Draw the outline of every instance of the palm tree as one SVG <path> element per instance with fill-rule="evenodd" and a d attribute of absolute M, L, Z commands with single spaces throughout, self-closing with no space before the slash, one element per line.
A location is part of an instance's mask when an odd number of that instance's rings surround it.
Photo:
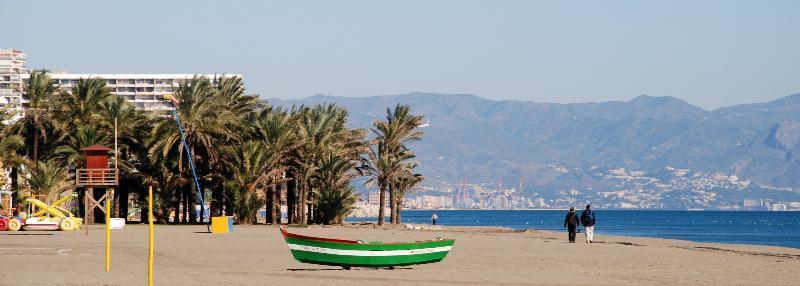
<path fill-rule="evenodd" d="M 308 218 L 309 196 L 312 195 L 311 187 L 313 178 L 317 168 L 317 161 L 320 157 L 325 149 L 335 140 L 335 124 L 336 106 L 328 104 L 314 106 L 313 108 L 302 107 L 297 114 L 297 121 L 298 135 L 301 145 L 293 151 L 293 168 L 295 172 L 299 192 L 298 197 L 298 215 L 300 224 L 308 224 Z"/>
<path fill-rule="evenodd" d="M 410 106 L 406 105 L 396 104 L 394 110 L 387 108 L 387 114 L 386 121 L 380 121 L 376 122 L 374 132 L 377 136 L 376 140 L 380 141 L 384 146 L 384 151 L 390 155 L 402 152 L 410 152 L 405 144 L 410 142 L 419 140 L 424 136 L 422 132 L 418 130 L 418 126 L 422 123 L 423 117 L 411 114 Z M 396 217 L 397 212 L 395 208 L 397 204 L 397 196 L 392 185 L 390 185 L 390 223 L 398 223 Z"/>
<path fill-rule="evenodd" d="M 387 116 L 386 121 L 379 121 L 375 123 L 375 132 L 379 140 L 384 141 L 387 147 L 387 152 L 398 152 L 402 149 L 406 148 L 406 144 L 415 141 L 421 140 L 424 134 L 421 130 L 417 127 L 422 124 L 423 116 L 415 115 L 411 115 L 411 110 L 409 105 L 396 104 L 394 110 L 387 108 Z"/>
<path fill-rule="evenodd" d="M 366 131 L 358 129 L 350 129 L 346 128 L 347 118 L 347 110 L 335 104 L 322 104 L 311 107 L 301 107 L 296 115 L 297 119 L 298 139 L 301 143 L 292 153 L 291 165 L 299 187 L 299 223 L 307 223 L 309 218 L 314 219 L 319 218 L 319 214 L 314 210 L 317 206 L 314 202 L 319 190 L 325 187 L 319 180 L 321 161 L 328 156 L 336 156 L 350 163 L 350 169 L 355 170 L 356 162 L 360 160 L 361 154 L 367 150 L 364 138 Z"/>
<path fill-rule="evenodd" d="M 403 171 L 403 167 L 404 161 L 414 158 L 414 154 L 407 150 L 393 154 L 385 151 L 385 144 L 379 141 L 370 149 L 360 169 L 364 174 L 368 176 L 367 185 L 377 185 L 379 188 L 380 196 L 379 203 L 378 224 L 383 226 L 385 219 L 386 192 L 394 178 Z"/>
<path fill-rule="evenodd" d="M 267 200 L 270 204 L 266 207 L 269 212 L 271 223 L 275 225 L 278 221 L 278 211 L 280 208 L 280 191 L 278 188 L 285 180 L 283 175 L 287 169 L 289 159 L 287 155 L 298 145 L 295 134 L 293 118 L 283 109 L 270 107 L 262 110 L 254 122 L 255 133 L 254 139 L 259 140 L 263 143 L 264 147 L 272 152 L 277 159 L 272 166 L 267 167 L 274 172 L 275 176 L 270 179 L 270 194 L 267 195 Z"/>
<path fill-rule="evenodd" d="M 226 104 L 234 114 L 240 117 L 246 116 L 256 108 L 258 104 L 257 96 L 245 95 L 244 92 L 245 92 L 244 83 L 241 77 L 221 75 L 221 77 L 213 78 L 214 86 L 218 95 L 222 100 L 227 101 Z"/>
<path fill-rule="evenodd" d="M 93 125 L 86 125 L 88 126 L 79 125 L 76 132 L 74 134 L 70 134 L 65 143 L 54 150 L 62 162 L 70 166 L 75 166 L 80 165 L 83 160 L 81 149 L 94 145 L 108 145 L 111 138 L 99 131 L 97 126 Z"/>
<path fill-rule="evenodd" d="M 149 136 L 148 132 L 150 123 L 140 110 L 136 110 L 133 104 L 127 101 L 121 96 L 110 96 L 100 103 L 98 114 L 102 117 L 98 125 L 109 137 L 113 138 L 113 132 L 116 126 L 118 142 L 118 154 L 115 154 L 115 164 L 119 169 L 120 186 L 115 195 L 119 203 L 114 204 L 115 214 L 127 213 L 126 199 L 131 191 L 142 194 L 139 198 L 145 198 L 145 181 L 148 177 L 152 177 L 152 170 L 146 166 L 146 149 L 142 141 Z"/>
<path fill-rule="evenodd" d="M 354 189 L 350 184 L 358 175 L 355 171 L 356 166 L 355 162 L 347 158 L 332 153 L 326 155 L 320 160 L 317 174 L 315 180 L 320 186 L 314 191 L 316 199 L 314 202 L 317 217 L 319 222 L 326 224 L 338 224 L 354 209 L 354 205 L 357 198 Z"/>
<path fill-rule="evenodd" d="M 6 125 L 6 123 L 10 123 L 16 114 L 10 106 L 0 107 L 0 133 L 3 137 L 0 140 L 0 172 L 4 171 L 6 166 L 11 168 L 9 175 L 10 182 L 5 182 L 5 178 L 4 174 L 0 173 L 3 182 L 0 182 L 0 188 L 9 185 L 12 192 L 12 201 L 17 202 L 18 176 L 19 167 L 24 161 L 24 157 L 18 155 L 19 150 L 25 147 L 25 140 L 22 136 L 14 134 L 12 130 L 13 125 Z"/>
<path fill-rule="evenodd" d="M 31 157 L 33 161 L 39 161 L 39 153 L 40 135 L 44 141 L 48 140 L 47 136 L 48 134 L 47 129 L 52 123 L 52 108 L 50 102 L 58 89 L 58 85 L 49 76 L 45 70 L 36 70 L 31 73 L 28 81 L 24 87 L 24 92 L 23 97 L 27 102 L 26 111 L 22 120 L 18 122 L 17 134 L 31 135 L 28 142 L 32 142 Z"/>
<path fill-rule="evenodd" d="M 376 137 L 372 142 L 372 147 L 365 161 L 364 169 L 371 178 L 366 182 L 379 185 L 380 201 L 378 219 L 379 226 L 384 224 L 385 200 L 387 188 L 390 192 L 390 223 L 397 223 L 395 206 L 397 197 L 392 183 L 398 175 L 402 173 L 403 162 L 415 157 L 407 147 L 407 143 L 422 139 L 423 133 L 417 129 L 424 117 L 412 115 L 409 106 L 397 104 L 394 110 L 387 108 L 387 114 L 386 121 L 374 121 L 372 130 Z"/>
<path fill-rule="evenodd" d="M 12 135 L 8 136 L 4 136 L 3 138 L 0 138 L 0 163 L 8 165 L 14 164 L 11 162 L 16 162 L 17 157 L 16 154 L 17 150 L 24 146 L 24 142 L 22 137 L 18 135 Z"/>
<path fill-rule="evenodd" d="M 183 127 L 188 147 L 191 152 L 200 177 L 211 178 L 220 176 L 213 171 L 221 169 L 221 146 L 240 141 L 241 137 L 237 127 L 241 122 L 231 112 L 225 101 L 218 96 L 208 78 L 196 76 L 190 80 L 182 83 L 176 88 L 174 96 L 181 103 L 177 108 Z M 170 162 L 176 162 L 175 167 L 178 174 L 188 179 L 190 174 L 184 170 L 185 150 L 181 140 L 181 136 L 173 117 L 161 117 L 157 121 L 150 134 L 148 156 L 153 164 L 159 164 L 169 167 Z M 185 193 L 186 203 L 194 200 L 194 196 Z M 189 216 L 193 223 L 195 219 L 193 211 Z"/>
<path fill-rule="evenodd" d="M 100 124 L 104 129 L 110 131 L 114 129 L 115 119 L 119 141 L 120 155 L 130 152 L 137 147 L 143 145 L 143 138 L 146 138 L 147 124 L 147 118 L 130 103 L 120 96 L 113 96 L 100 103 L 99 113 L 102 119 Z M 124 161 L 126 156 L 121 156 Z"/>
<path fill-rule="evenodd" d="M 75 131 L 77 126 L 98 123 L 103 120 L 100 110 L 104 101 L 111 96 L 111 89 L 106 85 L 106 81 L 100 78 L 81 78 L 68 92 L 66 91 L 60 93 L 57 107 L 64 117 L 68 119 L 65 123 L 67 126 L 66 130 Z"/>
<path fill-rule="evenodd" d="M 17 135 L 11 135 L 0 138 L 0 190 L 6 185 L 5 179 L 6 177 L 4 173 L 5 166 L 12 166 L 16 167 L 22 162 L 22 158 L 17 155 L 17 151 L 24 146 L 24 142 L 21 136 Z M 11 178 L 12 182 L 9 183 L 15 183 L 16 178 Z"/>
<path fill-rule="evenodd" d="M 319 190 L 315 202 L 314 200 L 315 207 L 319 213 L 319 221 L 324 224 L 341 224 L 345 218 L 355 209 L 355 203 L 358 196 L 354 188 L 349 185 L 341 189 L 335 190 L 323 189 Z"/>
<path fill-rule="evenodd" d="M 60 193 L 75 188 L 66 169 L 53 160 L 35 162 L 30 161 L 26 164 L 25 175 L 25 184 L 32 194 L 37 195 L 41 195 L 45 197 L 44 201 L 49 204 L 55 200 Z M 38 165 L 35 167 L 31 166 L 34 164 Z"/>
<path fill-rule="evenodd" d="M 237 209 L 238 219 L 243 223 L 256 223 L 256 212 L 260 205 L 259 194 L 266 189 L 269 182 L 279 173 L 283 170 L 274 168 L 280 157 L 276 156 L 277 154 L 268 149 L 260 141 L 247 141 L 240 145 L 227 147 L 230 149 L 227 153 L 233 155 L 225 161 L 227 169 L 232 171 L 232 178 L 226 182 L 226 189 L 233 190 L 236 199 L 234 203 Z M 259 203 L 253 207 L 255 202 Z"/>
<path fill-rule="evenodd" d="M 421 184 L 424 179 L 424 177 L 420 174 L 413 173 L 413 169 L 417 166 L 415 163 L 406 164 L 403 172 L 397 177 L 393 183 L 396 197 L 395 202 L 395 206 L 394 208 L 396 212 L 395 216 L 397 224 L 401 223 L 401 214 L 404 198 L 406 194 L 416 189 Z"/>

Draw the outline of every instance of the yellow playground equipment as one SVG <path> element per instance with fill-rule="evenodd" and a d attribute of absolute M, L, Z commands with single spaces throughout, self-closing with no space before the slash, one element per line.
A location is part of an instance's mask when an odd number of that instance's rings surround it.
<path fill-rule="evenodd" d="M 24 201 L 29 204 L 31 215 L 27 217 L 22 225 L 22 229 L 27 230 L 60 230 L 65 231 L 76 230 L 81 227 L 83 220 L 74 216 L 71 212 L 60 206 L 65 202 L 78 196 L 74 193 L 60 199 L 49 205 L 35 198 L 28 198 Z"/>

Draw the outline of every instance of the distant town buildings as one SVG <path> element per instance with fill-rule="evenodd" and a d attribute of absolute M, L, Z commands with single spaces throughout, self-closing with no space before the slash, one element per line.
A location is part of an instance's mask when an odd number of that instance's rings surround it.
<path fill-rule="evenodd" d="M 788 209 L 788 208 L 787 204 L 781 203 L 774 203 L 776 204 L 772 204 L 771 209 L 773 211 L 787 211 Z"/>
<path fill-rule="evenodd" d="M 743 207 L 749 210 L 755 210 L 760 209 L 764 206 L 764 201 L 759 199 L 744 199 L 743 202 Z"/>
<path fill-rule="evenodd" d="M 368 194 L 368 198 L 367 201 L 370 205 L 374 205 L 376 206 L 380 205 L 380 193 L 378 192 L 371 192 Z"/>
<path fill-rule="evenodd" d="M 173 93 L 175 89 L 181 82 L 193 78 L 195 74 L 71 74 L 63 72 L 50 72 L 49 76 L 64 90 L 68 91 L 82 78 L 100 78 L 105 80 L 107 85 L 111 90 L 111 94 L 119 96 L 134 104 L 137 109 L 151 111 L 168 111 L 171 105 L 163 100 L 164 95 Z M 0 49 L 0 106 L 13 105 L 20 109 L 24 108 L 24 100 L 22 95 L 24 83 L 30 78 L 30 71 L 26 67 L 26 55 L 21 51 L 13 49 Z M 223 76 L 222 74 L 197 74 L 208 78 L 214 81 Z M 225 74 L 224 77 L 243 77 L 239 74 Z"/>
<path fill-rule="evenodd" d="M 721 193 L 734 191 L 739 195 L 750 194 L 757 195 L 763 190 L 773 190 L 784 191 L 785 189 L 753 184 L 748 180 L 720 172 L 701 172 L 667 166 L 658 176 L 638 170 L 627 170 L 623 168 L 593 169 L 594 175 L 602 178 L 610 184 L 604 189 L 595 190 L 590 187 L 573 187 L 553 191 L 551 195 L 543 196 L 533 192 L 521 192 L 514 188 L 502 188 L 497 183 L 469 184 L 462 182 L 455 184 L 447 184 L 439 189 L 427 189 L 407 194 L 404 203 L 404 209 L 563 209 L 573 206 L 580 207 L 589 202 L 597 208 L 608 209 L 672 209 L 717 210 L 772 211 L 800 211 L 800 201 L 775 199 L 747 198 L 726 198 Z M 377 206 L 378 202 L 377 192 L 369 194 L 367 204 Z M 569 172 L 569 168 L 554 165 L 553 169 Z"/>

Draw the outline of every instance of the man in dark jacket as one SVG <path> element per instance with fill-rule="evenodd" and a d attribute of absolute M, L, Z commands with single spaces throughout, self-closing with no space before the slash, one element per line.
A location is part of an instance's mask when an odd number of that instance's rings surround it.
<path fill-rule="evenodd" d="M 575 243 L 576 236 L 576 232 L 577 228 L 580 224 L 578 216 L 575 212 L 575 208 L 571 206 L 569 211 L 565 218 L 564 225 L 568 230 L 568 235 L 569 243 Z"/>
<path fill-rule="evenodd" d="M 586 239 L 586 243 L 593 243 L 593 234 L 594 226 L 596 222 L 595 214 L 591 209 L 591 205 L 586 205 L 586 209 L 581 213 L 580 220 L 584 227 Z"/>

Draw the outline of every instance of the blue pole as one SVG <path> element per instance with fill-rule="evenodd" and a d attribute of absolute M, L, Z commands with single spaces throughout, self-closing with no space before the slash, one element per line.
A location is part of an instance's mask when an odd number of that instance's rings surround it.
<path fill-rule="evenodd" d="M 203 217 L 205 214 L 205 205 L 204 196 L 202 193 L 200 185 L 196 174 L 195 167 L 193 163 L 193 159 L 187 144 L 177 110 L 177 107 L 174 107 L 172 111 L 177 123 L 183 144 L 186 152 L 188 156 L 188 161 L 193 177 L 197 190 L 198 194 L 201 199 L 201 208 L 203 211 Z M 208 224 L 209 219 L 206 223 Z M 200 219 L 205 219 L 204 217 Z"/>

